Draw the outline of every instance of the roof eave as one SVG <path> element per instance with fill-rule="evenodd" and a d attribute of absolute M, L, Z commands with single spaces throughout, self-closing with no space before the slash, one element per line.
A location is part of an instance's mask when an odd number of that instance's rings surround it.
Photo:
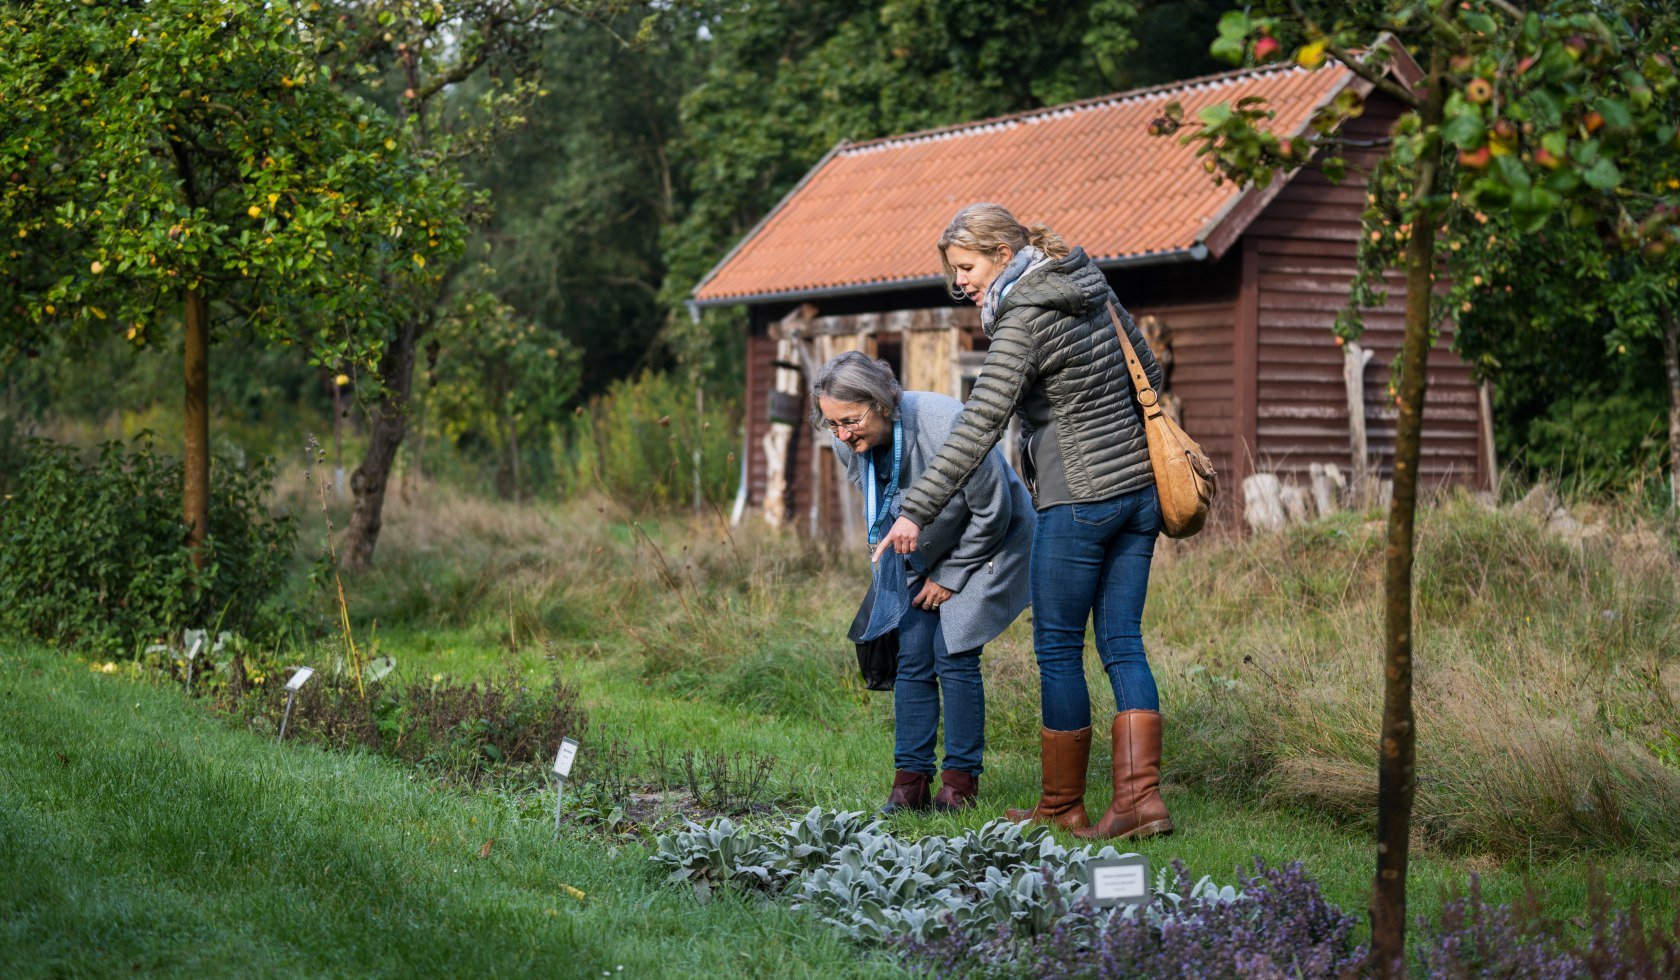
<path fill-rule="evenodd" d="M 697 282 L 689 294 L 694 298 L 735 256 L 748 242 L 752 241 L 817 174 L 821 172 L 828 163 L 837 153 L 848 145 L 847 141 L 841 140 L 831 147 L 777 203 L 774 207 L 737 240 L 733 247 Z M 688 301 L 691 310 L 715 304 L 692 299 Z"/>
<path fill-rule="evenodd" d="M 765 303 L 799 302 L 843 296 L 851 296 L 939 286 L 945 282 L 942 274 L 891 280 L 885 280 L 825 287 L 693 300 L 690 307 L 698 309 Z M 1106 257 L 1093 260 L 1099 269 L 1106 270 L 1205 261 L 1210 253 L 1205 245 L 1197 243 L 1188 247 L 1166 251 Z"/>

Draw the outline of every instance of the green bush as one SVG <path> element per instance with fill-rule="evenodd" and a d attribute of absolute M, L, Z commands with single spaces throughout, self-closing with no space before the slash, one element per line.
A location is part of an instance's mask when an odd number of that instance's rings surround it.
<path fill-rule="evenodd" d="M 701 491 L 708 500 L 721 504 L 734 492 L 739 464 L 739 415 L 734 402 L 714 397 L 706 399 L 703 413 L 697 418 L 695 388 L 675 376 L 647 371 L 637 378 L 616 382 L 607 393 L 579 411 L 565 435 L 557 466 L 561 498 L 597 490 L 637 507 L 683 505 L 692 502 L 694 490 L 694 450 L 700 450 Z"/>
<path fill-rule="evenodd" d="M 272 516 L 262 502 L 273 473 L 270 462 L 243 469 L 221 460 L 215 464 L 203 569 L 193 567 L 181 512 L 183 470 L 180 462 L 158 454 L 144 435 L 127 448 L 117 442 L 105 443 L 91 463 L 75 448 L 36 438 L 24 446 L 23 463 L 8 497 L 0 501 L 0 596 L 0 628 L 57 644 L 78 644 L 110 651 L 131 650 L 144 639 L 165 636 L 190 627 L 217 628 L 256 640 L 276 633 L 286 613 L 280 596 L 294 535 L 289 515 Z"/>

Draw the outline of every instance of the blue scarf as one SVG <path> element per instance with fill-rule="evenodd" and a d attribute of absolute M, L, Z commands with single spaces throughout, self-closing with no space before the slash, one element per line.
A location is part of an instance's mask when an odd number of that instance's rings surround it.
<path fill-rule="evenodd" d="M 989 337 L 996 318 L 999 304 L 1018 279 L 1037 264 L 1049 259 L 1039 247 L 1029 245 L 1018 252 L 1004 270 L 997 275 L 989 286 L 984 296 L 981 310 L 982 326 Z"/>
<path fill-rule="evenodd" d="M 855 622 L 853 642 L 872 640 L 895 628 L 909 607 L 911 599 L 903 559 L 889 550 L 872 569 L 871 597 L 865 623 L 860 632 Z M 866 450 L 863 456 L 863 484 L 869 547 L 872 553 L 898 512 L 897 495 L 904 442 L 902 416 L 894 416 L 892 467 L 884 493 L 877 481 L 874 464 L 874 449 Z"/>

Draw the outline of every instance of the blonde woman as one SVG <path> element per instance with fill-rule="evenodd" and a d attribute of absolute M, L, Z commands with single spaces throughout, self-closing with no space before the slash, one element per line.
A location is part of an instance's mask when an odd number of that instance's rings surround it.
<path fill-rule="evenodd" d="M 1038 514 L 1029 573 L 1035 648 L 1041 683 L 1041 795 L 1035 807 L 1007 812 L 1010 819 L 1052 822 L 1087 838 L 1140 837 L 1172 832 L 1173 824 L 1158 791 L 1162 738 L 1158 694 L 1141 636 L 1141 620 L 1160 515 L 1146 439 L 1114 317 L 1125 331 L 1152 384 L 1161 387 L 1161 371 L 1144 337 L 1110 291 L 1104 275 L 1088 256 L 1043 226 L 1024 227 L 1005 207 L 978 203 L 958 211 L 937 243 L 952 296 L 976 302 L 991 343 L 981 373 L 948 441 L 904 495 L 902 512 L 877 549 L 913 553 L 923 529 L 953 494 L 960 492 L 1004 431 L 1011 413 L 1020 415 L 1026 439 L 1023 466 Z M 1113 797 L 1108 810 L 1092 825 L 1083 802 L 1092 731 L 1082 654 L 1087 623 L 1094 620 L 1098 653 L 1114 692 L 1118 712 L 1111 721 Z"/>

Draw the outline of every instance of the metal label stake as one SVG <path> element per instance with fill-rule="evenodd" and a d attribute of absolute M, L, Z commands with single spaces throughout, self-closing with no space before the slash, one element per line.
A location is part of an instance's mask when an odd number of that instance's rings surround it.
<path fill-rule="evenodd" d="M 572 738 L 564 738 L 561 743 L 553 769 L 557 777 L 557 791 L 554 828 L 554 837 L 557 839 L 559 833 L 564 786 L 577 754 L 579 743 Z"/>
<path fill-rule="evenodd" d="M 314 668 L 305 666 L 297 668 L 293 675 L 286 685 L 287 699 L 283 721 L 276 739 L 277 743 L 283 741 L 293 709 L 296 695 L 301 688 L 314 673 Z"/>

